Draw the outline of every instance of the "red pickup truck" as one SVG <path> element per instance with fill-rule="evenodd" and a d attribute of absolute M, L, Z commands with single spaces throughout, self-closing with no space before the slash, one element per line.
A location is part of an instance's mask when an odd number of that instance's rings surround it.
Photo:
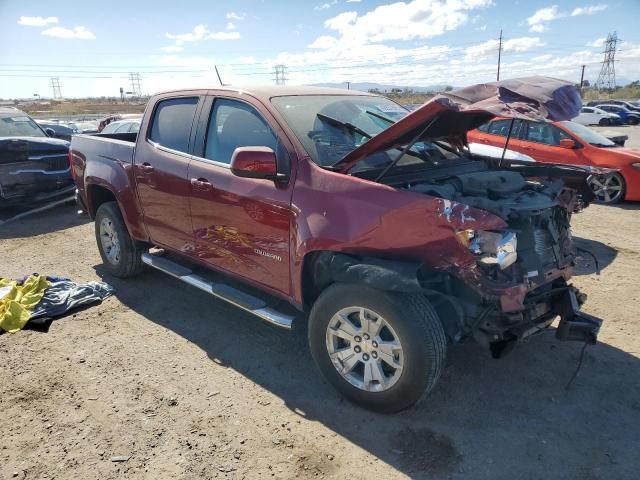
<path fill-rule="evenodd" d="M 549 79 L 527 79 L 472 87 L 442 95 L 410 113 L 386 98 L 359 92 L 308 87 L 183 90 L 157 94 L 149 100 L 138 134 L 79 135 L 72 139 L 70 162 L 81 200 L 95 222 L 96 241 L 106 268 L 114 276 L 129 277 L 149 265 L 285 329 L 308 318 L 308 338 L 312 356 L 325 377 L 346 397 L 369 408 L 390 413 L 408 407 L 434 386 L 443 368 L 447 344 L 472 339 L 485 345 L 496 358 L 506 354 L 515 342 L 545 328 L 561 316 L 556 333 L 559 339 L 595 342 L 601 321 L 578 310 L 585 297 L 569 284 L 576 252 L 571 240 L 569 219 L 573 211 L 590 200 L 585 171 L 579 168 L 533 165 L 474 157 L 465 148 L 465 133 L 497 115 L 556 120 L 574 115 L 581 103 L 573 85 Z"/>

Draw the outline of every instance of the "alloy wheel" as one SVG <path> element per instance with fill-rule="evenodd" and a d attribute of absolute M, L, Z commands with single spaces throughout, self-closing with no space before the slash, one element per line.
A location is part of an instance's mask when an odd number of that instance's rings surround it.
<path fill-rule="evenodd" d="M 120 260 L 120 244 L 117 233 L 115 230 L 114 225 L 111 219 L 105 216 L 100 223 L 100 238 L 103 251 L 110 263 L 117 265 Z"/>
<path fill-rule="evenodd" d="M 399 337 L 389 323 L 380 315 L 369 309 L 354 306 L 341 309 L 331 318 L 326 331 L 326 343 L 329 356 L 335 368 L 345 380 L 359 389 L 369 392 L 379 392 L 387 390 L 393 386 L 401 376 L 404 365 L 404 357 L 402 345 Z"/>
<path fill-rule="evenodd" d="M 591 177 L 590 184 L 597 201 L 604 203 L 614 203 L 621 199 L 623 191 L 623 185 L 621 177 L 618 175 L 602 175 Z"/>

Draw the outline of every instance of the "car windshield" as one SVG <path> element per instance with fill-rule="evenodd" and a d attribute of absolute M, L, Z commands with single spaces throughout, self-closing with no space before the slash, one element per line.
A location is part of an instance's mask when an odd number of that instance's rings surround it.
<path fill-rule="evenodd" d="M 332 166 L 373 137 L 409 113 L 407 109 L 386 98 L 368 95 L 310 95 L 275 97 L 271 100 L 275 107 L 284 117 L 314 162 L 322 166 Z M 398 165 L 421 163 L 433 164 L 438 160 L 458 156 L 431 142 L 419 142 L 398 161 Z M 400 148 L 369 156 L 353 170 L 358 171 L 377 168 L 383 168 L 391 163 L 400 152 Z"/>
<path fill-rule="evenodd" d="M 562 121 L 561 124 L 581 139 L 586 142 L 592 145 L 602 147 L 616 147 L 616 144 L 602 135 L 587 127 L 577 123 L 569 121 Z"/>
<path fill-rule="evenodd" d="M 0 117 L 0 137 L 12 137 L 16 136 L 33 137 L 45 137 L 46 135 L 43 131 L 32 119 L 25 115 L 16 114 L 12 116 L 6 116 Z"/>

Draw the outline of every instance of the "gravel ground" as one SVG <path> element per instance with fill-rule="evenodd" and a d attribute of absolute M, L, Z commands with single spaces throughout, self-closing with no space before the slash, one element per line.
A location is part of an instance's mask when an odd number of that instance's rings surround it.
<path fill-rule="evenodd" d="M 0 336 L 0 478 L 114 479 L 119 478 L 363 478 L 636 479 L 640 463 L 637 444 L 640 427 L 640 328 L 635 314 L 640 306 L 637 273 L 640 269 L 640 204 L 624 204 L 616 207 L 592 206 L 574 218 L 574 234 L 582 246 L 598 254 L 602 274 L 597 276 L 590 258 L 580 261 L 574 283 L 590 296 L 584 309 L 605 319 L 598 346 L 587 347 L 581 371 L 569 389 L 565 388 L 577 365 L 582 345 L 556 342 L 552 329 L 520 345 L 509 357 L 496 361 L 474 344 L 450 348 L 445 372 L 432 394 L 412 409 L 397 415 L 376 415 L 345 402 L 317 375 L 306 347 L 304 328 L 283 332 L 160 273 L 152 271 L 125 282 L 105 275 L 94 242 L 93 225 L 68 206 L 0 226 L 0 276 L 17 278 L 34 271 L 71 277 L 77 281 L 106 280 L 119 292 L 100 305 L 54 322 L 47 333 L 30 330 Z M 112 461 L 123 455 L 127 461 Z"/>

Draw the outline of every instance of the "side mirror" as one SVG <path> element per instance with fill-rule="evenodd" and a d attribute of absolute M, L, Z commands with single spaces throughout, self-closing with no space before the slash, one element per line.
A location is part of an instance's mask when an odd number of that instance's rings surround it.
<path fill-rule="evenodd" d="M 286 178 L 286 175 L 277 173 L 277 167 L 276 154 L 270 147 L 247 146 L 249 147 L 239 147 L 235 149 L 232 155 L 230 166 L 232 173 L 238 177 L 276 180 Z"/>
<path fill-rule="evenodd" d="M 46 133 L 48 137 L 55 137 L 55 131 L 51 128 L 45 128 L 45 133 Z"/>
<path fill-rule="evenodd" d="M 573 149 L 578 148 L 578 144 L 572 139 L 568 139 L 564 138 L 566 139 L 561 139 L 559 145 L 562 148 L 569 149 Z"/>

